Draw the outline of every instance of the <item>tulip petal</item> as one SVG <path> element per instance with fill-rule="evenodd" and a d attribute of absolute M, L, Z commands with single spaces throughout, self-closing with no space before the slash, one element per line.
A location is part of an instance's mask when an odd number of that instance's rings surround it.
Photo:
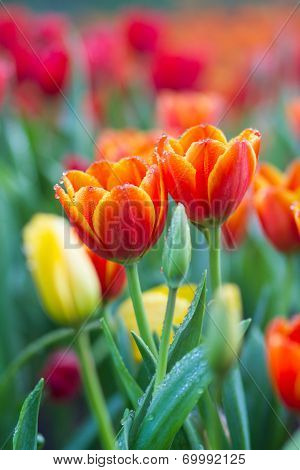
<path fill-rule="evenodd" d="M 168 204 L 168 198 L 166 189 L 163 181 L 162 170 L 159 163 L 158 165 L 152 165 L 149 169 L 140 186 L 150 197 L 153 203 L 155 209 L 156 217 L 155 225 L 153 231 L 153 236 L 152 240 L 153 244 L 157 241 L 163 229 L 165 222 L 167 214 Z"/>
<path fill-rule="evenodd" d="M 283 184 L 285 180 L 283 173 L 274 166 L 268 163 L 264 163 L 259 166 L 258 172 L 255 177 L 254 187 L 256 191 L 264 187 L 271 186 L 275 186 Z"/>
<path fill-rule="evenodd" d="M 192 213 L 195 208 L 194 208 L 196 196 L 195 191 L 196 187 L 195 183 L 196 171 L 192 165 L 183 157 L 174 153 L 168 152 L 164 152 L 162 160 L 162 164 L 164 179 L 168 191 L 176 202 L 180 202 L 184 204 L 189 216 L 192 217 Z"/>
<path fill-rule="evenodd" d="M 85 217 L 82 215 L 69 196 L 58 184 L 55 187 L 56 194 L 56 198 L 59 199 L 62 206 L 66 214 L 69 219 L 71 224 L 73 225 L 81 240 L 93 250 L 94 250 L 99 242 L 96 235 L 91 228 Z"/>
<path fill-rule="evenodd" d="M 88 223 L 92 230 L 93 229 L 92 220 L 94 211 L 98 203 L 107 192 L 107 191 L 102 188 L 87 186 L 89 187 L 82 187 L 75 195 L 74 199 L 74 203 L 80 213 L 84 216 Z"/>
<path fill-rule="evenodd" d="M 128 157 L 121 160 L 113 165 L 110 175 L 107 182 L 107 189 L 110 190 L 114 187 L 120 185 L 127 183 L 132 185 L 139 186 L 147 171 L 147 167 L 144 161 L 137 157 Z"/>
<path fill-rule="evenodd" d="M 104 196 L 98 204 L 95 210 L 93 218 L 94 229 L 102 243 L 104 249 L 99 252 L 100 256 L 116 261 L 122 261 L 141 256 L 150 243 L 155 222 L 155 210 L 151 199 L 147 193 L 142 189 L 129 184 L 114 187 L 111 192 Z"/>
<path fill-rule="evenodd" d="M 72 187 L 75 193 L 76 192 L 82 187 L 88 186 L 92 186 L 99 187 L 99 183 L 96 178 L 86 173 L 79 170 L 71 170 L 64 174 L 64 183 L 69 194 L 71 195 L 69 191 Z"/>
<path fill-rule="evenodd" d="M 208 180 L 209 176 L 215 165 L 219 157 L 225 152 L 226 148 L 225 144 L 216 140 L 207 139 L 197 142 L 192 143 L 188 150 L 186 154 L 186 160 L 190 162 L 196 170 L 196 189 L 197 197 L 206 201 L 208 201 Z"/>
<path fill-rule="evenodd" d="M 245 194 L 252 180 L 256 166 L 256 156 L 250 143 L 246 140 L 236 140 L 230 145 L 228 149 L 217 161 L 208 179 L 208 194 L 210 205 L 211 215 L 220 220 L 224 220 L 237 208 Z"/>
<path fill-rule="evenodd" d="M 287 189 L 288 189 L 292 191 L 300 191 L 300 160 L 295 160 L 289 167 L 287 172 L 286 185 Z"/>
<path fill-rule="evenodd" d="M 253 148 L 257 158 L 258 158 L 260 149 L 261 141 L 261 133 L 257 130 L 250 128 L 243 130 L 237 137 L 236 137 L 229 142 L 230 143 L 231 143 L 236 140 L 243 141 L 241 140 L 246 140 L 251 144 Z"/>
<path fill-rule="evenodd" d="M 111 173 L 113 164 L 104 160 L 99 161 L 95 162 L 91 165 L 90 165 L 86 172 L 89 175 L 93 176 L 104 189 L 107 189 L 107 182 L 109 177 Z"/>
<path fill-rule="evenodd" d="M 201 124 L 197 126 L 192 127 L 185 131 L 182 135 L 178 140 L 181 145 L 183 149 L 184 153 L 186 153 L 191 144 L 198 141 L 206 139 L 211 139 L 216 140 L 225 144 L 227 140 L 223 132 L 219 129 L 212 125 Z"/>
<path fill-rule="evenodd" d="M 296 194 L 279 187 L 271 187 L 260 191 L 255 195 L 255 206 L 263 229 L 267 237 L 278 250 L 285 252 L 291 252 L 300 248 L 300 237 L 292 207 L 297 199 L 297 195 Z"/>

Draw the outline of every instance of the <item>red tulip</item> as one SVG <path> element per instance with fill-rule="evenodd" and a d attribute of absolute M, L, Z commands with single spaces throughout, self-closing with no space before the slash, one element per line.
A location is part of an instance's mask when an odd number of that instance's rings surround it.
<path fill-rule="evenodd" d="M 157 90 L 165 89 L 178 90 L 187 90 L 196 88 L 198 78 L 203 68 L 203 63 L 197 55 L 192 53 L 170 52 L 159 51 L 154 57 L 152 67 L 152 78 L 154 86 Z"/>
<path fill-rule="evenodd" d="M 125 35 L 130 46 L 136 51 L 142 53 L 152 53 L 156 48 L 160 33 L 160 23 L 158 15 L 146 10 L 142 11 L 133 11 L 125 20 L 124 25 Z"/>
<path fill-rule="evenodd" d="M 76 354 L 70 350 L 62 350 L 64 349 L 56 351 L 49 356 L 45 364 L 41 375 L 45 378 L 46 384 L 52 398 L 58 400 L 67 400 L 73 398 L 78 392 L 80 388 L 80 366 Z"/>

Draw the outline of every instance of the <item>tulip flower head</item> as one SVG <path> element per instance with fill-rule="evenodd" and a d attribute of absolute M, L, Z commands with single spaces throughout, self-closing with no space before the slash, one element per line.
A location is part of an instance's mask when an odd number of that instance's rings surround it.
<path fill-rule="evenodd" d="M 149 165 L 139 157 L 127 157 L 116 163 L 101 161 L 93 163 L 86 172 L 76 171 L 70 171 L 64 174 L 63 181 L 66 191 L 59 185 L 55 186 L 56 196 L 60 201 L 68 217 L 78 233 L 82 241 L 93 251 L 101 257 L 123 264 L 136 261 L 155 244 L 161 234 L 164 227 L 167 211 L 167 196 L 159 163 Z"/>
<path fill-rule="evenodd" d="M 78 326 L 95 312 L 101 298 L 101 293 L 96 272 L 90 259 L 85 249 L 81 244 L 76 234 L 64 218 L 49 214 L 36 214 L 26 226 L 23 232 L 25 252 L 30 270 L 46 311 L 55 322 L 63 325 Z"/>
<path fill-rule="evenodd" d="M 241 202 L 252 181 L 256 167 L 260 144 L 261 135 L 257 130 L 246 129 L 238 136 L 228 141 L 222 131 L 211 125 L 199 125 L 189 129 L 177 139 L 165 139 L 165 143 L 159 147 L 167 189 L 177 203 L 181 202 L 185 207 L 188 216 L 193 223 L 201 228 L 216 222 L 223 223 L 237 208 Z"/>
<path fill-rule="evenodd" d="M 297 222 L 293 208 L 299 200 L 300 194 L 300 161 L 296 160 L 288 169 L 286 173 L 281 172 L 269 164 L 262 165 L 257 174 L 255 181 L 255 197 L 254 199 L 256 211 L 261 225 L 265 235 L 277 250 L 287 253 L 300 250 L 300 237 Z"/>
<path fill-rule="evenodd" d="M 160 285 L 144 292 L 143 293 L 143 301 L 150 326 L 152 332 L 156 332 L 159 336 L 162 331 L 168 297 L 168 288 L 164 285 Z M 173 320 L 174 326 L 179 326 L 187 313 L 189 306 L 193 299 L 196 288 L 196 285 L 184 285 L 178 288 L 177 294 Z M 127 299 L 119 306 L 119 314 L 123 321 L 128 331 L 128 332 L 133 331 L 138 333 L 138 329 L 131 300 Z M 140 361 L 141 357 L 137 347 L 133 339 L 132 340 L 133 350 L 135 359 Z"/>
<path fill-rule="evenodd" d="M 269 371 L 273 385 L 278 394 L 287 407 L 299 412 L 300 410 L 300 315 L 298 314 L 289 320 L 284 318 L 275 318 L 268 327 L 266 334 L 266 347 L 267 359 Z"/>

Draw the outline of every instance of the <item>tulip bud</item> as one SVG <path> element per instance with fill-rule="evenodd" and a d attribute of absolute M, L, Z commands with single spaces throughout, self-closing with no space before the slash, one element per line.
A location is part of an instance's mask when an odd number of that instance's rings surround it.
<path fill-rule="evenodd" d="M 173 214 L 171 222 L 163 252 L 162 267 L 167 283 L 170 288 L 178 288 L 183 281 L 190 265 L 191 255 L 191 243 L 189 223 L 186 215 L 184 207 L 182 204 L 178 204 Z"/>
<path fill-rule="evenodd" d="M 63 325 L 78 326 L 88 317 L 93 314 L 100 300 L 101 293 L 96 272 L 90 259 L 85 249 L 79 240 L 75 232 L 64 218 L 49 214 L 36 214 L 25 228 L 23 232 L 25 252 L 30 270 L 46 311 L 53 320 Z"/>
<path fill-rule="evenodd" d="M 80 387 L 80 366 L 76 354 L 70 350 L 57 350 L 49 356 L 43 369 L 42 376 L 45 378 L 46 384 L 52 398 L 58 400 L 66 400 L 74 397 L 77 393 Z"/>
<path fill-rule="evenodd" d="M 225 284 L 218 288 L 215 294 L 215 298 L 211 303 L 209 309 L 209 315 L 206 336 L 206 340 L 208 345 L 209 355 L 209 360 L 213 368 L 219 373 L 225 373 L 230 367 L 234 361 L 238 353 L 241 341 L 240 326 L 240 322 L 242 315 L 242 305 L 240 292 L 238 286 L 231 284 Z"/>

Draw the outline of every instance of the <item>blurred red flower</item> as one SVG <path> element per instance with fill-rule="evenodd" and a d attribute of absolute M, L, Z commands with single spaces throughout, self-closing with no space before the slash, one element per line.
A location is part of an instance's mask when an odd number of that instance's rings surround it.
<path fill-rule="evenodd" d="M 52 398 L 56 400 L 67 400 L 73 398 L 79 391 L 81 382 L 80 375 L 80 369 L 79 362 L 75 353 L 72 350 L 62 349 L 54 352 L 49 355 L 42 371 L 41 375 L 45 378 L 46 384 Z"/>
<path fill-rule="evenodd" d="M 69 154 L 64 157 L 63 162 L 63 166 L 65 170 L 74 170 L 85 171 L 88 167 L 90 163 L 88 160 L 79 155 L 75 154 Z"/>
<path fill-rule="evenodd" d="M 151 74 L 154 87 L 158 90 L 164 89 L 179 90 L 188 90 L 197 88 L 197 83 L 201 72 L 204 66 L 204 62 L 199 55 L 195 53 L 159 50 L 155 55 L 153 59 Z"/>
<path fill-rule="evenodd" d="M 153 12 L 146 10 L 136 10 L 129 13 L 125 19 L 123 25 L 125 36 L 131 48 L 140 53 L 153 53 L 155 50 L 159 39 L 161 24 L 161 19 L 157 12 Z"/>

